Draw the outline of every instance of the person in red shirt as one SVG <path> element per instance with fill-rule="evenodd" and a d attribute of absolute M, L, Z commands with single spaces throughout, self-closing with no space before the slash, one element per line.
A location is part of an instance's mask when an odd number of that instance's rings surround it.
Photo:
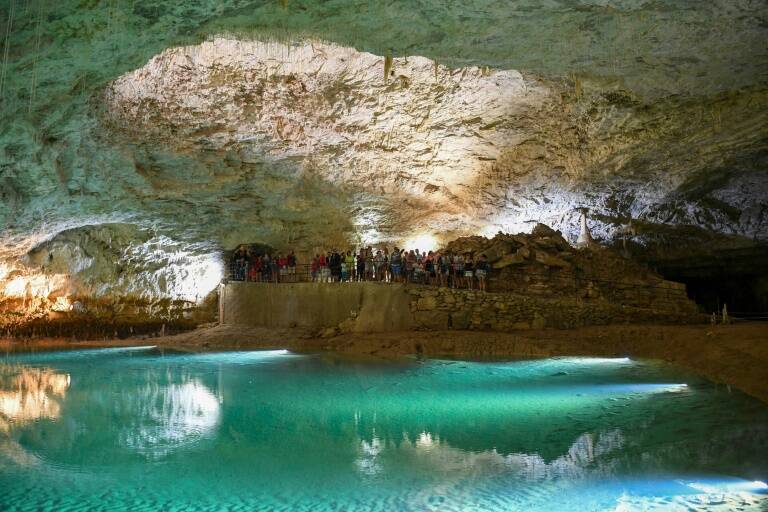
<path fill-rule="evenodd" d="M 279 277 L 279 282 L 284 282 L 288 279 L 286 278 L 287 272 L 287 258 L 285 255 L 281 254 L 278 259 Z"/>
<path fill-rule="evenodd" d="M 328 271 L 328 260 L 325 254 L 321 253 L 319 260 L 319 267 L 320 282 L 326 282 L 326 275 Z"/>
<path fill-rule="evenodd" d="M 318 274 L 320 265 L 320 257 L 317 253 L 312 259 L 310 269 L 312 282 L 316 282 L 318 278 Z"/>

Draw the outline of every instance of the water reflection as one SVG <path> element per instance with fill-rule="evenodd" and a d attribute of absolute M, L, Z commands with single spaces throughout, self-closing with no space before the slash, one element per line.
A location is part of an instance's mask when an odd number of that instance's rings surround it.
<path fill-rule="evenodd" d="M 151 367 L 128 369 L 105 373 L 74 369 L 71 378 L 69 373 L 20 365 L 2 365 L 0 369 L 0 430 L 5 432 L 14 443 L 32 454 L 44 455 L 44 459 L 60 464 L 69 465 L 95 461 L 108 463 L 116 459 L 138 455 L 144 458 L 159 458 L 169 455 L 172 451 L 213 435 L 220 422 L 220 402 L 215 393 L 203 383 L 200 377 L 177 368 Z M 59 419 L 64 417 L 64 421 L 30 424 L 39 419 Z M 97 445 L 103 447 L 96 452 L 82 448 Z"/>
<path fill-rule="evenodd" d="M 410 463 L 430 471 L 445 475 L 485 474 L 504 473 L 516 479 L 534 481 L 567 478 L 571 480 L 610 476 L 615 472 L 615 461 L 607 456 L 623 447 L 625 443 L 625 437 L 620 429 L 615 429 L 607 432 L 585 433 L 579 436 L 565 453 L 549 462 L 537 453 L 499 453 L 496 448 L 479 451 L 466 450 L 452 446 L 438 435 L 424 431 L 413 439 L 405 431 L 400 442 L 385 441 L 374 434 L 370 439 L 359 439 L 358 453 L 356 464 L 359 471 L 366 475 L 375 475 L 387 469 L 384 465 L 387 460 L 401 463 L 403 458 L 411 459 Z M 397 457 L 388 457 L 386 451 L 398 452 Z"/>
<path fill-rule="evenodd" d="M 57 419 L 60 415 L 61 403 L 70 385 L 70 375 L 63 373 L 57 373 L 50 369 L 42 368 L 30 368 L 18 365 L 0 364 L 0 431 L 9 432 L 13 426 L 19 426 L 40 419 Z"/>
<path fill-rule="evenodd" d="M 502 364 L 424 362 L 398 365 L 357 364 L 278 352 L 202 354 L 179 354 L 146 350 L 18 356 L 18 363 L 56 366 L 56 371 L 29 368 L 4 377 L 2 391 L 43 390 L 37 417 L 56 421 L 13 421 L 6 445 L 0 438 L 0 505 L 25 502 L 28 509 L 46 509 L 40 503 L 70 501 L 70 509 L 267 510 L 464 510 L 469 503 L 481 510 L 571 510 L 575 502 L 590 510 L 638 509 L 719 502 L 728 507 L 762 505 L 768 496 L 754 492 L 765 472 L 768 449 L 768 411 L 764 405 L 733 394 L 722 394 L 700 382 L 650 364 L 575 364 L 560 360 Z M 728 485 L 701 480 L 701 476 L 735 475 L 745 479 Z M 26 417 L 19 404 L 0 408 L 3 419 Z M 18 481 L 31 482 L 27 487 L 13 486 Z M 687 381 L 691 387 L 668 384 Z"/>
<path fill-rule="evenodd" d="M 118 411 L 121 417 L 129 418 L 119 433 L 120 445 L 127 447 L 148 455 L 155 456 L 167 455 L 170 450 L 210 434 L 214 431 L 219 422 L 220 416 L 219 401 L 215 395 L 197 379 L 191 379 L 181 383 L 149 384 L 122 395 L 113 405 L 113 411 Z"/>
<path fill-rule="evenodd" d="M 437 434 L 425 431 L 412 438 L 406 431 L 400 442 L 387 441 L 374 435 L 369 439 L 358 439 L 356 467 L 361 476 L 381 482 L 407 467 L 414 471 L 413 478 L 423 475 L 441 475 L 436 479 L 425 479 L 412 487 L 412 492 L 406 497 L 404 510 L 465 510 L 462 504 L 473 503 L 481 510 L 571 510 L 575 502 L 583 509 L 610 510 L 625 512 L 644 510 L 701 510 L 714 511 L 747 510 L 765 510 L 767 485 L 761 481 L 750 481 L 738 478 L 702 479 L 694 481 L 676 478 L 665 479 L 653 474 L 628 475 L 620 465 L 621 452 L 630 444 L 621 429 L 595 433 L 584 433 L 574 440 L 567 452 L 549 462 L 537 453 L 501 453 L 494 449 L 479 451 L 466 450 L 452 446 Z M 654 453 L 645 453 L 649 457 L 654 458 Z"/>

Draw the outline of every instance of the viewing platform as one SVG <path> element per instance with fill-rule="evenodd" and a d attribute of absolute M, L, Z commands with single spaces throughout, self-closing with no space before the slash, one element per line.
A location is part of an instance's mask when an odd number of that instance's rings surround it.
<path fill-rule="evenodd" d="M 687 298 L 683 285 L 666 288 L 637 287 L 622 290 L 623 302 L 595 294 L 591 297 L 551 293 L 528 294 L 509 292 L 488 292 L 413 284 L 393 284 L 373 282 L 335 283 L 271 283 L 227 282 L 220 285 L 219 317 L 222 324 L 280 328 L 294 327 L 328 330 L 328 334 L 346 332 L 384 332 L 410 330 L 442 330 L 449 329 L 501 331 L 521 329 L 565 328 L 622 323 L 700 323 L 704 319 L 693 302 Z"/>

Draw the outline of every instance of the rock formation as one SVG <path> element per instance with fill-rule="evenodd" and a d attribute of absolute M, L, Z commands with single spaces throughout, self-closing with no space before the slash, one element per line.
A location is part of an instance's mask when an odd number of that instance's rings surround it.
<path fill-rule="evenodd" d="M 706 232 L 734 235 L 755 246 L 768 234 L 767 122 L 768 58 L 765 2 L 714 2 L 658 6 L 651 2 L 547 3 L 463 1 L 434 5 L 421 2 L 372 3 L 256 2 L 237 0 L 193 4 L 180 0 L 121 2 L 14 0 L 15 9 L 0 5 L 3 32 L 0 88 L 0 294 L 9 301 L 96 299 L 109 301 L 201 301 L 221 276 L 221 253 L 241 242 L 261 242 L 280 248 L 400 241 L 417 236 L 434 236 L 443 242 L 462 235 L 527 232 L 539 221 L 561 231 L 569 242 L 577 241 L 579 207 L 589 208 L 592 234 L 603 243 L 625 236 L 628 223 L 641 227 L 628 243 L 649 252 L 662 231 L 683 242 L 693 226 Z"/>
<path fill-rule="evenodd" d="M 665 296 L 681 303 L 687 302 L 684 286 L 668 281 L 645 265 L 631 259 L 624 258 L 616 251 L 595 245 L 585 250 L 575 249 L 559 232 L 543 224 L 537 224 L 530 235 L 521 233 L 515 235 L 499 233 L 492 238 L 477 236 L 460 238 L 447 244 L 445 250 L 461 254 L 470 253 L 475 257 L 486 255 L 494 270 L 491 280 L 491 287 L 497 291 L 506 291 L 543 297 L 578 297 L 586 299 L 602 298 L 633 306 L 653 307 L 652 301 Z"/>
<path fill-rule="evenodd" d="M 587 210 L 585 209 L 581 211 L 581 215 L 579 221 L 580 225 L 580 229 L 576 244 L 577 248 L 588 248 L 594 245 L 594 241 L 592 238 L 591 233 L 588 226 L 587 219 Z"/>

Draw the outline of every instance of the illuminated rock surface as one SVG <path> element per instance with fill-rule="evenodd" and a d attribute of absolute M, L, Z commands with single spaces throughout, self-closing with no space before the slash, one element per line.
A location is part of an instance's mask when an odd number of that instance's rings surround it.
<path fill-rule="evenodd" d="M 676 227 L 693 224 L 707 232 L 764 240 L 768 229 L 766 157 L 768 58 L 765 2 L 684 2 L 662 7 L 653 2 L 499 2 L 395 3 L 290 1 L 286 3 L 231 0 L 191 5 L 180 0 L 112 2 L 4 2 L 0 14 L 10 25 L 7 63 L 2 63 L 0 149 L 0 291 L 11 298 L 44 270 L 46 294 L 199 301 L 221 277 L 220 250 L 247 240 L 300 249 L 384 240 L 393 243 L 426 233 L 444 237 L 526 231 L 539 221 L 561 230 L 572 243 L 578 233 L 578 207 L 589 207 L 593 236 L 606 242 L 627 237 L 644 244 L 663 228 L 684 241 L 688 235 Z"/>

